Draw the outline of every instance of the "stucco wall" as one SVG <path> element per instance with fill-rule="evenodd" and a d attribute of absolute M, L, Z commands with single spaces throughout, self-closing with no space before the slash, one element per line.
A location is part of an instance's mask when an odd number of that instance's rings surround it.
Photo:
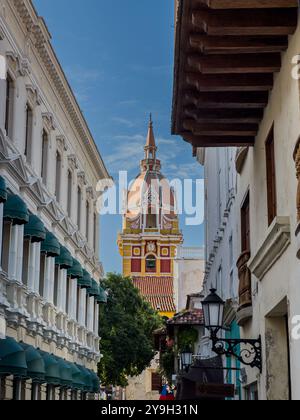
<path fill-rule="evenodd" d="M 300 27 L 290 41 L 288 51 L 283 56 L 281 72 L 275 76 L 275 83 L 254 148 L 249 150 L 248 156 L 242 174 L 238 179 L 237 212 L 249 188 L 250 194 L 251 241 L 252 253 L 254 257 L 266 238 L 268 233 L 265 141 L 274 122 L 278 216 L 286 216 L 290 218 L 291 244 L 281 257 L 269 270 L 261 282 L 253 276 L 253 320 L 242 331 L 243 336 L 257 338 L 261 333 L 263 342 L 263 375 L 258 375 L 260 399 L 266 399 L 275 395 L 285 399 L 287 394 L 281 387 L 285 381 L 286 373 L 280 357 L 274 357 L 275 344 L 271 352 L 272 362 L 272 372 L 277 371 L 276 378 L 273 378 L 270 386 L 270 361 L 266 359 L 270 354 L 270 343 L 266 343 L 268 318 L 274 309 L 282 300 L 287 299 L 287 312 L 289 316 L 291 363 L 292 399 L 300 399 L 300 342 L 291 340 L 291 317 L 299 314 L 300 302 L 299 284 L 300 264 L 296 258 L 297 248 L 295 235 L 296 225 L 296 195 L 297 187 L 293 157 L 293 152 L 300 133 L 299 94 L 299 83 L 291 75 L 293 65 L 292 58 L 299 53 Z M 256 370 L 247 369 L 248 383 L 255 382 L 257 378 Z"/>
<path fill-rule="evenodd" d="M 174 274 L 175 296 L 175 300 L 177 311 L 180 312 L 186 308 L 187 300 L 188 295 L 197 293 L 201 292 L 203 284 L 204 272 L 205 264 L 204 260 L 188 259 L 176 259 L 174 262 Z"/>

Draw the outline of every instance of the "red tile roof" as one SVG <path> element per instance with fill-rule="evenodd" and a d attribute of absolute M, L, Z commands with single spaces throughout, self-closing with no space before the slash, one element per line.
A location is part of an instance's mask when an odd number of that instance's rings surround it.
<path fill-rule="evenodd" d="M 134 286 L 139 289 L 140 292 L 145 299 L 147 301 L 151 304 L 152 308 L 156 310 L 159 309 L 160 312 L 176 312 L 176 309 L 174 301 L 174 294 L 173 277 L 154 277 L 149 276 L 147 277 L 134 277 L 133 280 Z"/>
<path fill-rule="evenodd" d="M 195 309 L 191 310 L 185 311 L 175 315 L 173 318 L 168 321 L 168 325 L 204 325 L 204 322 L 203 311 L 199 309 Z"/>

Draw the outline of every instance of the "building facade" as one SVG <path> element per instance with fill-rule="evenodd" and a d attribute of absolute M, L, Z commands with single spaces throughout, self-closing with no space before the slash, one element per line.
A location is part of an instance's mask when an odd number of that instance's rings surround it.
<path fill-rule="evenodd" d="M 4 76 L 0 81 L 0 239 L 1 243 L 0 300 L 0 399 L 84 399 L 99 393 L 99 380 L 97 376 L 97 365 L 100 359 L 98 326 L 99 320 L 99 305 L 105 302 L 108 297 L 100 285 L 103 269 L 99 257 L 99 222 L 96 207 L 96 186 L 98 181 L 109 176 L 86 123 L 50 43 L 50 35 L 43 19 L 38 16 L 30 0 L 2 1 L 0 3 L 0 49 L 1 63 L 5 64 Z"/>
<path fill-rule="evenodd" d="M 174 262 L 174 278 L 175 304 L 177 312 L 180 312 L 186 309 L 187 298 L 189 295 L 196 294 L 202 291 L 205 267 L 204 249 L 199 247 L 189 247 L 179 246 L 177 252 Z"/>
<path fill-rule="evenodd" d="M 261 353 L 262 369 L 241 366 L 241 397 L 248 400 L 300 400 L 299 371 L 299 358 L 300 342 L 295 332 L 300 297 L 298 281 L 299 275 L 299 112 L 300 107 L 299 82 L 299 47 L 300 31 L 298 23 L 298 1 L 265 1 L 263 7 L 259 1 L 236 2 L 213 0 L 200 2 L 193 0 L 187 2 L 177 1 L 176 59 L 173 124 L 173 134 L 179 134 L 192 145 L 196 155 L 197 149 L 205 148 L 205 166 L 207 170 L 207 178 L 212 188 L 217 189 L 217 174 L 221 171 L 225 153 L 235 149 L 234 157 L 237 175 L 237 185 L 232 210 L 232 229 L 227 228 L 220 236 L 215 215 L 207 212 L 207 279 L 214 282 L 220 278 L 219 294 L 223 294 L 233 282 L 226 267 L 215 277 L 221 257 L 228 264 L 228 251 L 217 242 L 211 259 L 212 238 L 219 236 L 227 243 L 224 233 L 233 231 L 233 261 L 238 271 L 238 299 L 235 321 L 239 328 L 234 327 L 234 334 L 246 339 L 261 339 Z M 216 155 L 222 153 L 222 160 L 216 163 Z"/>
<path fill-rule="evenodd" d="M 197 161 L 204 166 L 205 190 L 205 209 L 206 231 L 205 237 L 206 247 L 206 263 L 203 287 L 203 297 L 207 296 L 211 289 L 215 288 L 220 297 L 226 302 L 225 324 L 231 330 L 225 333 L 226 338 L 240 338 L 240 333 L 238 325 L 239 293 L 239 281 L 237 262 L 239 254 L 239 231 L 236 221 L 236 197 L 237 193 L 236 148 L 197 148 Z M 240 368 L 240 363 L 233 358 L 229 358 L 223 362 L 227 369 L 224 373 L 225 383 L 234 384 L 236 391 L 236 398 L 241 399 L 241 372 L 236 370 Z M 214 355 L 211 350 L 210 336 L 205 333 L 202 339 L 201 346 L 201 353 L 203 358 L 212 358 Z M 231 372 L 230 368 L 234 368 Z"/>

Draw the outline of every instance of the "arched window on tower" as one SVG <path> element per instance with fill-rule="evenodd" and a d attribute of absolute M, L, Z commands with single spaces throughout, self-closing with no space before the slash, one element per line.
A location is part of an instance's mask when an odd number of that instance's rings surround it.
<path fill-rule="evenodd" d="M 149 229 L 153 229 L 157 228 L 157 215 L 151 213 L 151 210 L 149 210 L 149 212 L 146 216 L 146 228 Z"/>
<path fill-rule="evenodd" d="M 146 272 L 149 273 L 156 273 L 156 257 L 153 255 L 148 255 L 146 259 Z"/>

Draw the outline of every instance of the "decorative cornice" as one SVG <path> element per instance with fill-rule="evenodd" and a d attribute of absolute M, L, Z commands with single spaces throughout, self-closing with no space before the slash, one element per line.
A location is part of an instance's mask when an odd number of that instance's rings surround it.
<path fill-rule="evenodd" d="M 73 154 L 68 156 L 68 161 L 69 165 L 72 170 L 77 170 L 78 168 L 78 163 L 76 155 Z"/>
<path fill-rule="evenodd" d="M 29 74 L 30 74 L 30 67 L 29 62 L 25 57 L 25 59 L 20 56 L 20 55 L 15 53 L 9 50 L 6 54 L 7 62 L 9 70 L 13 72 L 14 73 L 14 77 L 16 78 L 20 76 L 25 76 Z"/>
<path fill-rule="evenodd" d="M 56 137 L 57 147 L 62 151 L 67 151 L 68 149 L 66 140 L 65 136 L 61 135 L 60 135 Z"/>
<path fill-rule="evenodd" d="M 81 111 L 74 94 L 71 89 L 68 82 L 58 61 L 51 43 L 51 36 L 43 19 L 38 16 L 31 0 L 11 0 L 22 21 L 24 26 L 31 38 L 36 51 L 41 58 L 44 66 L 48 73 L 58 94 L 76 129 L 78 134 L 85 146 L 89 156 L 97 171 L 99 179 L 110 178 L 85 119 Z"/>
<path fill-rule="evenodd" d="M 82 187 L 83 185 L 83 187 L 87 185 L 86 175 L 84 171 L 80 171 L 82 172 L 79 172 L 77 176 L 78 178 L 78 182 Z"/>
<path fill-rule="evenodd" d="M 55 121 L 54 116 L 52 113 L 48 112 L 44 113 L 42 113 L 42 117 L 43 121 L 44 124 L 46 129 L 48 129 L 48 131 L 53 131 L 56 129 L 56 125 Z"/>
<path fill-rule="evenodd" d="M 42 102 L 41 96 L 38 88 L 34 86 L 31 84 L 27 84 L 26 87 L 28 97 L 29 101 L 32 105 L 35 105 L 40 106 Z"/>
<path fill-rule="evenodd" d="M 93 200 L 96 198 L 95 195 L 95 193 L 93 187 L 87 187 L 86 191 L 87 197 L 88 199 Z"/>

